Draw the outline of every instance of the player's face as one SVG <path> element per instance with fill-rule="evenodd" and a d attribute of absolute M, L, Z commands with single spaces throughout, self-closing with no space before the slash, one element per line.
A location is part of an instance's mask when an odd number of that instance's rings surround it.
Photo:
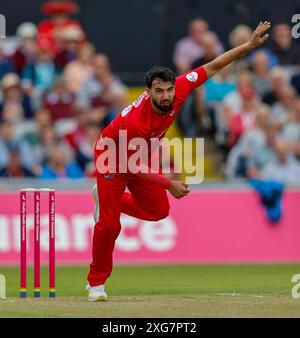
<path fill-rule="evenodd" d="M 175 94 L 175 87 L 173 83 L 171 82 L 165 82 L 158 80 L 154 80 L 151 89 L 148 89 L 149 94 L 150 94 L 153 105 L 158 109 L 163 112 L 167 112 L 171 109 Z"/>

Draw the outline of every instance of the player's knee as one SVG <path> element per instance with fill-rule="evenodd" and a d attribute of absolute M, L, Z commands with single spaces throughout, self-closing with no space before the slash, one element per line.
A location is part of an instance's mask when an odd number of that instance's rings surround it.
<path fill-rule="evenodd" d="M 165 204 L 160 206 L 156 209 L 155 216 L 155 220 L 153 221 L 157 221 L 167 218 L 169 216 L 170 208 L 169 204 Z"/>
<path fill-rule="evenodd" d="M 99 220 L 95 226 L 97 230 L 107 233 L 109 233 L 111 237 L 117 238 L 121 230 L 121 224 L 119 218 L 107 220 L 100 216 L 100 218 Z"/>

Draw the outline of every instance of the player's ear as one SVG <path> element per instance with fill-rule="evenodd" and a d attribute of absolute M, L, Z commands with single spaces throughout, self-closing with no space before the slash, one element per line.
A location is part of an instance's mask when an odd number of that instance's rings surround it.
<path fill-rule="evenodd" d="M 151 89 L 147 87 L 146 86 L 146 91 L 149 95 L 151 93 Z"/>

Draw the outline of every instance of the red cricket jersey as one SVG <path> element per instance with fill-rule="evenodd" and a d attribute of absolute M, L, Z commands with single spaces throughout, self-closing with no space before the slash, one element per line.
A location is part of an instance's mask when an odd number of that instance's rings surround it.
<path fill-rule="evenodd" d="M 107 137 L 113 139 L 118 145 L 119 135 L 119 131 L 126 130 L 128 143 L 134 138 L 143 138 L 149 145 L 152 138 L 157 138 L 162 139 L 165 135 L 170 126 L 177 117 L 181 109 L 184 102 L 188 95 L 207 80 L 207 75 L 204 67 L 200 67 L 176 78 L 175 87 L 175 96 L 170 110 L 162 115 L 159 114 L 153 110 L 150 96 L 146 91 L 134 102 L 122 111 L 111 123 L 111 124 L 102 131 L 100 139 L 107 138 Z"/>
<path fill-rule="evenodd" d="M 207 80 L 207 75 L 204 67 L 200 67 L 176 78 L 175 89 L 175 95 L 171 110 L 163 115 L 160 115 L 153 110 L 150 97 L 146 91 L 134 102 L 125 109 L 114 120 L 111 124 L 102 131 L 102 137 L 109 137 L 117 141 L 118 139 L 120 130 L 127 130 L 129 140 L 136 137 L 141 137 L 148 141 L 152 138 L 163 138 L 170 126 L 177 117 L 185 100 L 189 94 Z"/>

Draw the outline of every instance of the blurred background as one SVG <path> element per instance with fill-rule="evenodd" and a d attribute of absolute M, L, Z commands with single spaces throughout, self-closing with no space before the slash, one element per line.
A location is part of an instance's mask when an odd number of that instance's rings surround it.
<path fill-rule="evenodd" d="M 203 137 L 205 141 L 205 179 L 203 184 L 194 187 L 190 197 L 180 202 L 171 199 L 172 211 L 168 219 L 155 223 L 133 220 L 125 215 L 122 219 L 123 228 L 116 250 L 116 262 L 285 262 L 300 261 L 299 229 L 300 177 L 300 40 L 292 38 L 292 16 L 300 12 L 299 2 L 295 0 L 275 3 L 270 0 L 259 1 L 149 0 L 108 1 L 97 0 L 65 1 L 61 0 L 31 1 L 29 7 L 19 0 L 0 0 L 1 12 L 6 18 L 6 38 L 0 42 L 0 264 L 16 264 L 18 260 L 18 190 L 25 187 L 53 187 L 58 190 L 57 205 L 58 263 L 88 263 L 90 258 L 90 242 L 93 226 L 91 189 L 95 181 L 93 148 L 99 134 L 114 118 L 122 110 L 144 91 L 144 73 L 155 64 L 166 65 L 179 74 L 209 62 L 226 50 L 247 42 L 260 20 L 272 21 L 272 29 L 267 44 L 224 69 L 189 97 L 167 137 Z M 180 174 L 170 173 L 170 178 L 183 179 L 186 173 Z M 174 152 L 172 160 L 174 169 L 179 155 Z M 46 215 L 42 224 L 46 235 L 47 221 Z M 42 247 L 46 253 L 47 244 L 46 240 Z M 29 230 L 32 225 L 32 216 L 29 220 Z"/>

